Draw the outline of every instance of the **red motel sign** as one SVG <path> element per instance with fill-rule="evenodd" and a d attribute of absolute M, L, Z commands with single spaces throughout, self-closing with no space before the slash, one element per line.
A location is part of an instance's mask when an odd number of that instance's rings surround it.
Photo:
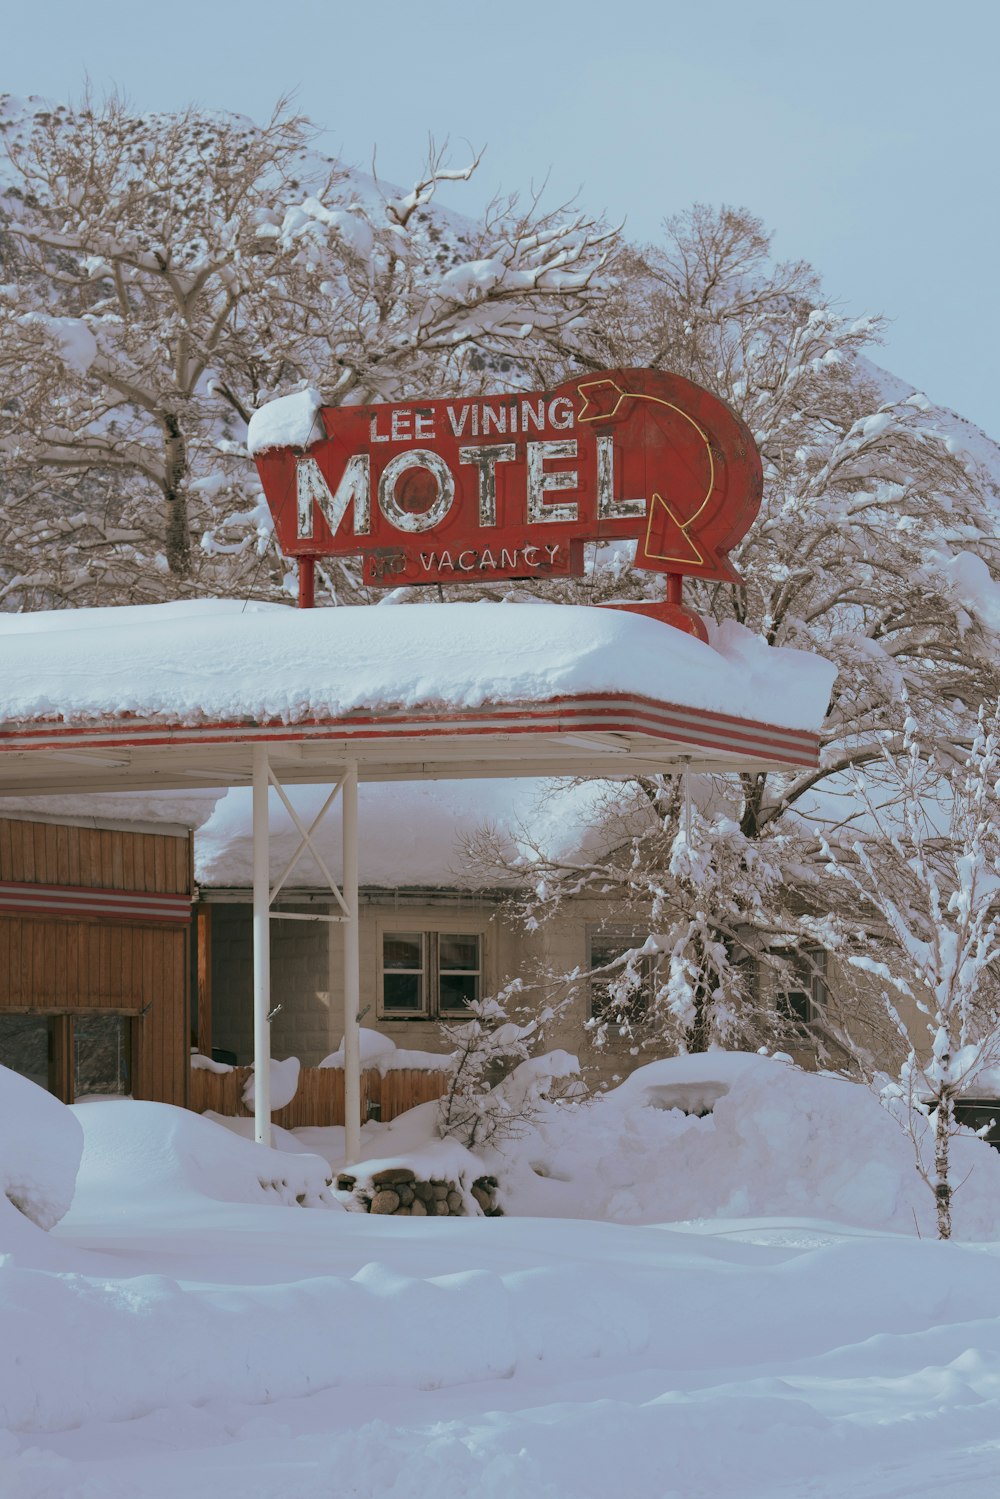
<path fill-rule="evenodd" d="M 361 556 L 365 583 L 380 586 L 581 575 L 584 543 L 637 539 L 635 566 L 674 575 L 740 582 L 727 553 L 747 532 L 759 509 L 762 486 L 761 462 L 750 431 L 719 398 L 682 377 L 647 369 L 617 369 L 572 378 L 552 390 L 320 409 L 325 435 L 303 450 L 280 446 L 257 454 L 257 465 L 283 553 L 291 557 Z"/>

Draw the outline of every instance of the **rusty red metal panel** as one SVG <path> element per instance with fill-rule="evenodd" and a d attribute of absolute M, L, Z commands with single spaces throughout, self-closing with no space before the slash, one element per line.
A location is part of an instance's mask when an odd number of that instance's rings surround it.
<path fill-rule="evenodd" d="M 551 390 L 509 393 L 491 397 L 423 400 L 321 410 L 326 435 L 306 449 L 276 448 L 256 456 L 281 547 L 289 557 L 361 556 L 365 583 L 377 586 L 580 574 L 585 541 L 637 540 L 636 566 L 660 572 L 739 582 L 727 553 L 748 530 L 759 508 L 762 484 L 761 462 L 750 431 L 718 397 L 678 376 L 646 369 L 616 369 L 574 378 Z"/>

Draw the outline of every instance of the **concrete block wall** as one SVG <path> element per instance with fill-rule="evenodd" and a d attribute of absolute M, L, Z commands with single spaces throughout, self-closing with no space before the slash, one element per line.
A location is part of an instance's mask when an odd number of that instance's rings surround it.
<path fill-rule="evenodd" d="M 305 1066 L 315 1066 L 336 1047 L 343 1027 L 333 1015 L 331 1003 L 330 923 L 273 920 L 271 924 L 271 1007 L 282 1006 L 272 1021 L 272 1053 L 277 1059 L 296 1055 Z M 252 916 L 250 904 L 219 904 L 212 906 L 212 981 L 213 1045 L 236 1053 L 239 1064 L 249 1064 L 253 1057 Z M 304 911 L 328 910 L 324 907 L 297 906 L 284 909 Z"/>
<path fill-rule="evenodd" d="M 518 975 L 530 984 L 545 968 L 564 973 L 588 965 L 588 927 L 599 924 L 604 911 L 596 903 L 580 902 L 531 934 L 506 921 L 494 905 L 457 897 L 453 908 L 438 901 L 397 906 L 388 895 L 384 901 L 372 900 L 361 911 L 361 1024 L 388 1034 L 399 1047 L 429 1052 L 447 1051 L 438 1018 L 379 1019 L 378 973 L 381 938 L 384 929 L 409 930 L 443 929 L 479 931 L 484 939 L 483 993 L 489 993 Z M 275 920 L 271 925 L 272 1004 L 283 1006 L 272 1023 L 272 1046 L 275 1057 L 298 1056 L 305 1066 L 314 1066 L 339 1045 L 343 1033 L 342 928 L 336 923 Z M 213 904 L 213 1044 L 235 1052 L 241 1065 L 251 1062 L 253 1053 L 251 909 L 249 904 Z M 596 1051 L 584 1026 L 590 1014 L 589 985 L 577 983 L 565 1011 L 547 1028 L 545 1045 L 577 1055 L 590 1086 L 614 1081 L 650 1056 L 631 1057 L 628 1042 L 612 1037 L 604 1049 Z M 566 998 L 566 989 L 548 988 L 525 994 L 525 1006 L 541 1006 Z M 302 905 L 286 909 L 313 911 L 330 908 Z"/>

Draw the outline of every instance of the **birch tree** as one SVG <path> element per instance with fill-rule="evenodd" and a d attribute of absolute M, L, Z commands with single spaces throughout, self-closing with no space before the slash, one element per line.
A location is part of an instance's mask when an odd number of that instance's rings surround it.
<path fill-rule="evenodd" d="M 884 755 L 876 796 L 870 783 L 859 781 L 856 789 L 868 823 L 864 837 L 854 840 L 848 856 L 823 845 L 833 871 L 875 915 L 883 933 L 877 945 L 870 939 L 859 953 L 856 927 L 842 926 L 839 941 L 850 963 L 863 970 L 875 988 L 905 1055 L 898 1082 L 882 1090 L 888 1107 L 901 1115 L 915 1146 L 918 1171 L 934 1192 L 939 1238 L 950 1238 L 953 1195 L 950 1145 L 957 1128 L 956 1105 L 1000 1059 L 1000 725 L 997 714 L 980 712 L 972 748 L 963 764 L 943 770 L 915 741 L 913 719 L 907 721 L 905 747 L 901 756 Z M 933 1141 L 932 1160 L 925 1150 L 928 1127 Z"/>

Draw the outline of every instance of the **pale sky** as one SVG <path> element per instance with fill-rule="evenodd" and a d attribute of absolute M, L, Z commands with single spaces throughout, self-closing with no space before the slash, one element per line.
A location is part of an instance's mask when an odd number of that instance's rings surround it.
<path fill-rule="evenodd" d="M 380 175 L 406 185 L 421 168 L 428 134 L 450 141 L 457 162 L 471 145 L 487 148 L 478 183 L 445 198 L 458 210 L 477 210 L 496 188 L 526 190 L 547 177 L 550 204 L 578 192 L 583 207 L 605 211 L 639 241 L 655 240 L 662 218 L 697 201 L 746 205 L 773 230 L 779 257 L 812 261 L 837 305 L 852 313 L 883 312 L 893 321 L 877 361 L 1000 437 L 1000 385 L 994 372 L 1000 328 L 996 282 L 1000 233 L 1000 4 L 995 0 L 798 0 L 575 0 L 503 0 L 492 6 L 468 0 L 352 0 L 173 0 L 153 7 L 130 0 L 47 0 L 5 8 L 0 89 L 68 101 L 79 97 L 86 74 L 97 93 L 117 86 L 139 108 L 221 107 L 263 118 L 285 91 L 327 132 L 323 145 L 363 168 L 377 146 Z"/>

